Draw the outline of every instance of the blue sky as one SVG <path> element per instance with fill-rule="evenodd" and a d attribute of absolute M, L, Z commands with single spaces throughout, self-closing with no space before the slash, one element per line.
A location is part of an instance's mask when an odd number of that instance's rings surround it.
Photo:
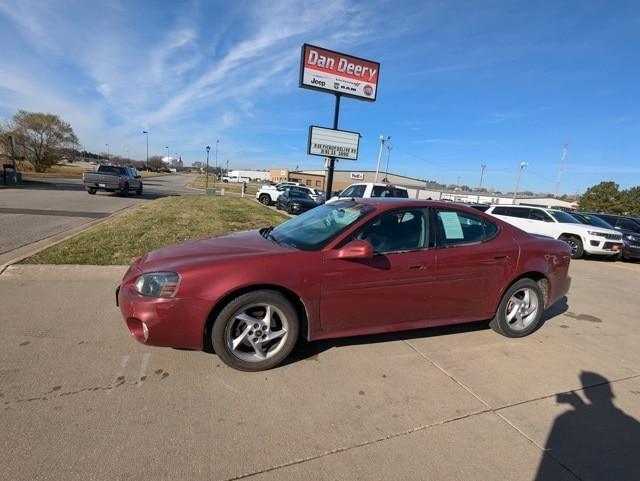
<path fill-rule="evenodd" d="M 602 180 L 613 180 L 626 187 L 640 184 L 640 5 L 631 1 L 464 2 L 448 1 L 279 1 L 171 2 L 0 0 L 0 117 L 9 117 L 18 109 L 56 113 L 72 124 L 85 149 L 105 152 L 107 142 L 112 153 L 143 159 L 146 151 L 142 129 L 150 130 L 150 154 L 179 153 L 187 163 L 204 159 L 204 146 L 219 140 L 219 162 L 229 161 L 230 168 L 322 168 L 323 158 L 306 156 L 308 125 L 332 126 L 334 96 L 298 88 L 300 46 L 306 42 L 381 62 L 381 75 L 376 103 L 345 99 L 342 103 L 339 128 L 362 132 L 359 161 L 339 161 L 338 169 L 375 170 L 380 134 L 392 135 L 391 172 L 450 183 L 479 184 L 480 164 L 486 164 L 484 185 L 506 191 L 513 189 L 519 162 L 528 161 L 520 189 L 554 193 L 563 143 L 570 141 L 567 165 L 561 181 L 561 192 L 574 193 Z"/>

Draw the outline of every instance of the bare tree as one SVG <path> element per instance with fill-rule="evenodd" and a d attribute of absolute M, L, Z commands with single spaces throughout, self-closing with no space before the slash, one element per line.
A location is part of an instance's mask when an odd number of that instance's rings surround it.
<path fill-rule="evenodd" d="M 57 115 L 51 114 L 22 111 L 16 113 L 10 123 L 11 134 L 15 138 L 15 143 L 23 149 L 25 158 L 30 161 L 37 172 L 43 172 L 59 160 L 64 149 L 76 146 L 79 141 L 69 123 L 62 121 Z"/>

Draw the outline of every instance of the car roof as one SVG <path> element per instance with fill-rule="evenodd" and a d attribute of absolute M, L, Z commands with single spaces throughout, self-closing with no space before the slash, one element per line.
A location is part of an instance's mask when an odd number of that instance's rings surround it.
<path fill-rule="evenodd" d="M 451 210 L 453 206 L 458 210 L 480 215 L 482 212 L 467 206 L 448 202 L 432 200 L 399 198 L 395 197 L 377 197 L 373 198 L 347 198 L 342 200 L 342 202 L 352 200 L 358 204 L 370 205 L 378 210 L 384 210 L 402 207 L 431 207 L 447 209 Z"/>

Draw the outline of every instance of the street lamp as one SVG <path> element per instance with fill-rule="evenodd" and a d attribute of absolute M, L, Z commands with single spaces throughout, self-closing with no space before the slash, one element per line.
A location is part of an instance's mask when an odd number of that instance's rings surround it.
<path fill-rule="evenodd" d="M 209 166 L 209 158 L 210 146 L 207 145 L 206 148 L 206 176 L 205 189 L 208 190 L 208 186 Z"/>
<path fill-rule="evenodd" d="M 383 178 L 383 182 L 389 182 L 388 177 L 388 171 L 390 158 L 392 147 L 392 145 L 388 143 L 387 148 L 388 153 L 386 166 L 385 173 L 385 177 Z"/>
<path fill-rule="evenodd" d="M 216 142 L 215 159 L 215 168 L 216 174 L 217 176 L 218 168 L 218 149 L 219 139 L 217 139 Z"/>
<path fill-rule="evenodd" d="M 145 134 L 146 138 L 146 169 L 148 172 L 149 168 L 149 157 L 148 140 L 148 136 L 149 132 L 145 130 L 143 130 L 142 133 Z"/>
<path fill-rule="evenodd" d="M 521 178 L 524 168 L 528 166 L 528 163 L 523 161 L 522 163 L 521 161 L 519 168 L 519 172 L 517 178 L 515 189 L 513 195 L 512 204 L 515 204 L 515 202 L 520 183 Z"/>
<path fill-rule="evenodd" d="M 380 163 L 384 147 L 385 142 L 390 140 L 392 136 L 388 136 L 380 135 L 379 139 L 380 139 L 381 143 L 378 157 L 376 171 L 374 181 L 378 181 L 379 169 Z"/>
<path fill-rule="evenodd" d="M 109 165 L 110 161 L 109 146 L 109 145 L 107 142 L 105 145 L 107 149 L 107 162 Z"/>

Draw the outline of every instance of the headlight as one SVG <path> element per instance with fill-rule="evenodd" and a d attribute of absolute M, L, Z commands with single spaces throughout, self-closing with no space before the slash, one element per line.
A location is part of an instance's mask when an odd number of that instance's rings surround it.
<path fill-rule="evenodd" d="M 300 208 L 300 204 L 294 204 L 296 203 L 292 204 L 292 208 L 294 209 L 298 209 Z"/>
<path fill-rule="evenodd" d="M 145 296 L 160 298 L 169 298 L 174 296 L 177 290 L 180 279 L 180 277 L 177 273 L 171 272 L 153 272 L 140 275 L 135 282 L 135 288 L 137 292 Z"/>
<path fill-rule="evenodd" d="M 587 231 L 589 235 L 596 236 L 605 237 L 609 234 L 603 232 L 593 231 Z"/>
<path fill-rule="evenodd" d="M 640 241 L 640 236 L 636 236 L 631 234 L 627 234 L 623 236 L 628 240 L 636 242 Z"/>

